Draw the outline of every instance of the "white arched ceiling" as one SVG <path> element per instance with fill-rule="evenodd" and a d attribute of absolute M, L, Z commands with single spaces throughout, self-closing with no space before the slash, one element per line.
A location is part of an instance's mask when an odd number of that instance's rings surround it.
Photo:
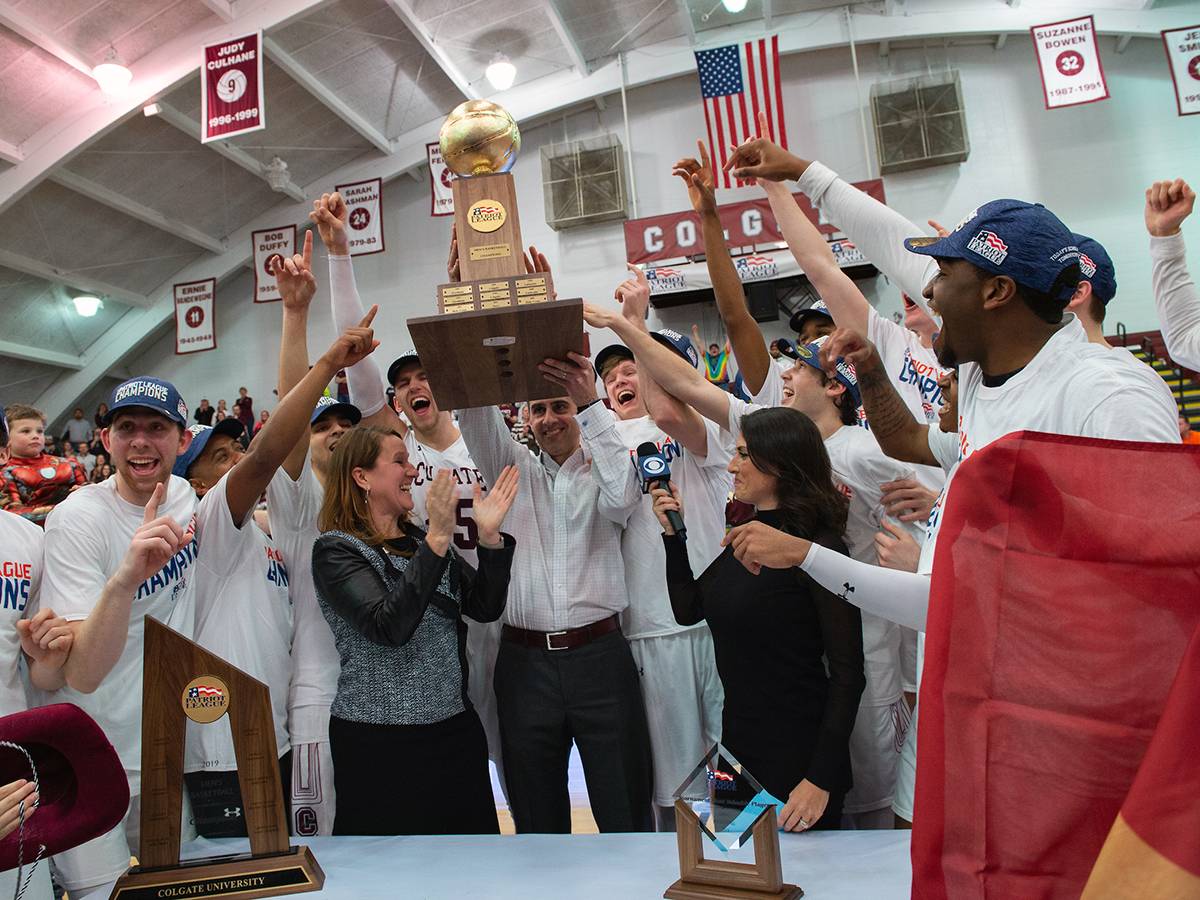
<path fill-rule="evenodd" d="M 9 326 L 0 338 L 0 385 L 21 381 L 53 419 L 111 373 L 172 315 L 171 283 L 201 278 L 229 279 L 249 262 L 250 231 L 303 219 L 314 186 L 371 177 L 394 178 L 425 163 L 425 144 L 447 110 L 467 96 L 489 94 L 482 72 L 496 50 L 517 62 L 520 80 L 512 89 L 494 97 L 523 122 L 611 95 L 626 87 L 642 86 L 694 72 L 692 49 L 777 30 L 784 54 L 860 43 L 991 37 L 999 43 L 1039 22 L 1095 13 L 1099 33 L 1119 36 L 1118 52 L 1133 38 L 1158 39 L 1160 30 L 1192 24 L 1196 4 L 1183 0 L 885 0 L 847 6 L 822 0 L 750 0 L 744 13 L 731 16 L 714 0 L 327 0 L 65 0 L 0 0 L 0 262 L 0 307 Z M 262 132 L 203 146 L 198 143 L 199 46 L 259 28 L 265 32 L 269 128 Z M 104 100 L 87 74 L 111 45 L 135 73 L 128 93 L 120 101 Z M 106 307 L 95 322 L 68 324 L 69 293 L 82 291 L 102 294 Z M 269 189 L 261 169 L 277 151 L 289 162 L 291 181 L 282 194 Z"/>

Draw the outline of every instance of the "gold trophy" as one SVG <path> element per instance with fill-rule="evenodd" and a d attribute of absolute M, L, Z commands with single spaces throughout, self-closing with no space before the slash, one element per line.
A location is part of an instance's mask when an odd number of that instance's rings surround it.
<path fill-rule="evenodd" d="M 520 150 L 520 132 L 509 112 L 487 100 L 471 100 L 457 106 L 443 123 L 439 136 L 442 157 L 456 177 L 452 184 L 461 281 L 437 286 L 439 315 L 409 319 L 407 325 L 440 409 L 468 408 L 551 397 L 562 391 L 542 376 L 536 367 L 544 358 L 565 358 L 568 351 L 585 352 L 581 299 L 557 300 L 549 272 L 526 273 L 513 176 L 509 172 Z"/>

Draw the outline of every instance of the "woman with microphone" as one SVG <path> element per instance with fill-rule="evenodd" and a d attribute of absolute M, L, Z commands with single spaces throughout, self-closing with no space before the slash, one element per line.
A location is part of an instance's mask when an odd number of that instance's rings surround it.
<path fill-rule="evenodd" d="M 849 741 L 864 684 L 861 614 L 852 604 L 820 587 L 799 568 L 747 570 L 728 547 L 698 577 L 692 572 L 684 544 L 668 520 L 668 512 L 683 513 L 679 493 L 672 482 L 671 490 L 653 489 L 654 510 L 664 529 L 668 588 L 676 621 L 686 626 L 707 620 L 713 637 L 718 671 L 725 691 L 722 743 L 782 805 L 779 822 L 786 830 L 839 829 L 843 799 L 851 784 Z M 819 431 L 808 417 L 792 408 L 760 409 L 744 416 L 731 464 L 735 498 L 755 506 L 755 520 L 846 554 L 842 538 L 849 504 L 833 483 L 829 458 Z"/>

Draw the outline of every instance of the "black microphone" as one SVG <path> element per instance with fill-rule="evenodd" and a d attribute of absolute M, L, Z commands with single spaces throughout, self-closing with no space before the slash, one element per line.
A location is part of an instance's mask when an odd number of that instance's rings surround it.
<path fill-rule="evenodd" d="M 645 442 L 638 446 L 636 467 L 642 486 L 643 493 L 648 493 L 653 488 L 658 486 L 670 492 L 670 467 L 665 457 L 653 442 Z M 666 515 L 669 523 L 682 542 L 686 542 L 686 529 L 681 515 L 675 510 L 667 510 Z"/>

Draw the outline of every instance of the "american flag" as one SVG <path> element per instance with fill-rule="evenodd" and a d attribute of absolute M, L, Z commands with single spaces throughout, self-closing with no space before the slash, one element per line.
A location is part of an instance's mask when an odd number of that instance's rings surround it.
<path fill-rule="evenodd" d="M 769 137 L 783 147 L 787 147 L 778 51 L 778 35 L 768 38 L 695 52 L 708 131 L 708 144 L 712 151 L 717 184 L 729 188 L 734 182 L 730 175 L 720 171 L 729 157 L 729 149 L 757 134 L 756 113 L 761 110 L 767 114 Z"/>

